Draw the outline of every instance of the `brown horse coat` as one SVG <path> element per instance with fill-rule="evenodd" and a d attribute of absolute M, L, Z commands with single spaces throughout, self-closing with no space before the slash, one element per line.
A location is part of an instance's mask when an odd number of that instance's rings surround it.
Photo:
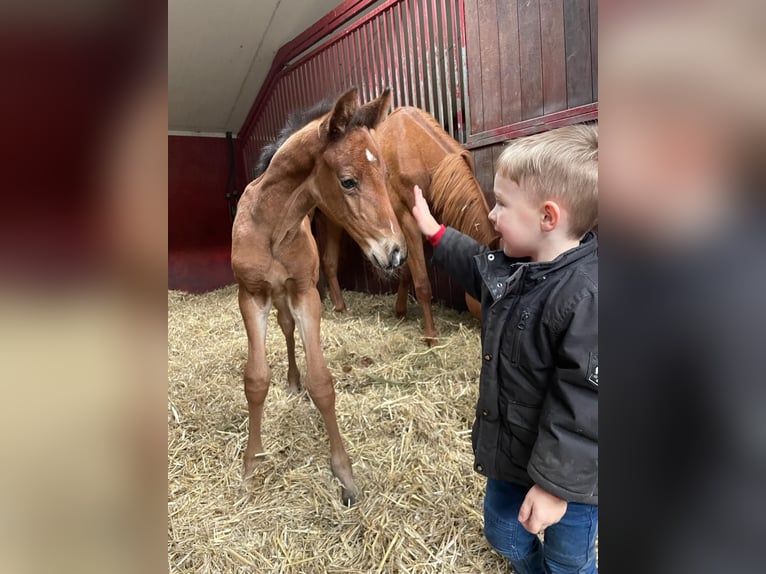
<path fill-rule="evenodd" d="M 338 99 L 330 112 L 302 127 L 279 147 L 265 172 L 248 186 L 240 199 L 232 233 L 232 267 L 239 286 L 239 304 L 248 337 L 248 355 L 244 376 L 249 415 L 249 434 L 243 462 L 243 478 L 246 484 L 253 480 L 257 460 L 264 455 L 261 433 L 263 407 L 270 382 L 270 370 L 266 360 L 265 337 L 271 305 L 278 309 L 278 320 L 287 340 L 289 362 L 288 379 L 291 390 L 298 391 L 299 375 L 294 355 L 295 344 L 293 332 L 296 324 L 304 346 L 307 364 L 306 389 L 321 413 L 329 435 L 332 470 L 343 485 L 343 502 L 351 504 L 359 492 L 353 478 L 350 461 L 343 445 L 335 414 L 335 397 L 332 379 L 321 350 L 320 337 L 321 305 L 317 288 L 319 258 L 307 215 L 314 208 L 320 209 L 336 224 L 345 228 L 375 265 L 386 270 L 397 269 L 407 257 L 405 241 L 389 200 L 385 183 L 386 169 L 381 151 L 371 132 L 387 115 L 391 99 L 389 90 L 367 105 L 359 107 L 357 89 L 352 89 Z"/>

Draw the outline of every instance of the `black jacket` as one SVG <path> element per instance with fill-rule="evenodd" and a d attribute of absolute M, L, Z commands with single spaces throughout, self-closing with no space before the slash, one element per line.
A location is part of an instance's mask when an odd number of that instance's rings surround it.
<path fill-rule="evenodd" d="M 447 229 L 434 251 L 433 259 L 482 304 L 482 364 L 479 395 L 472 435 L 476 471 L 489 477 L 529 486 L 534 483 L 570 502 L 598 504 L 598 338 L 597 239 L 591 232 L 579 245 L 550 262 L 533 262 L 508 257 L 501 251 L 492 251 L 451 228 Z"/>

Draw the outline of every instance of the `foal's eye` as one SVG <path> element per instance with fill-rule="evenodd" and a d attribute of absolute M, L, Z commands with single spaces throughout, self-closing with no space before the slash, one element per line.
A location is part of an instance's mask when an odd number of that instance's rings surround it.
<path fill-rule="evenodd" d="M 342 187 L 347 190 L 350 190 L 356 187 L 357 183 L 356 179 L 350 178 L 344 178 L 340 180 L 340 182 Z"/>

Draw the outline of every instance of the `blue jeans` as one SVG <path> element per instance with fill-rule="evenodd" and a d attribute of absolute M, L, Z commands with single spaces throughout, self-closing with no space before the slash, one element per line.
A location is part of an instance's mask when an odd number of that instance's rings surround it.
<path fill-rule="evenodd" d="M 570 502 L 561 521 L 547 528 L 544 534 L 545 540 L 542 544 L 537 536 L 526 531 L 518 520 L 518 514 L 528 488 L 501 480 L 488 479 L 484 505 L 485 535 L 488 541 L 498 552 L 509 560 L 516 574 L 597 574 L 595 546 L 598 524 L 598 506 Z"/>

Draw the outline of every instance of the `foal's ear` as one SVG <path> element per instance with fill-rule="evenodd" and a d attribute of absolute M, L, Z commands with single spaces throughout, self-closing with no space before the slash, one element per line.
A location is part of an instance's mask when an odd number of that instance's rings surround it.
<path fill-rule="evenodd" d="M 355 114 L 358 109 L 358 92 L 357 88 L 352 88 L 339 97 L 327 119 L 320 126 L 321 133 L 330 141 L 335 141 L 342 138 Z"/>
<path fill-rule="evenodd" d="M 353 122 L 353 126 L 363 126 L 369 129 L 373 129 L 388 116 L 392 101 L 391 88 L 386 88 L 378 98 L 360 107 L 355 114 Z"/>
<path fill-rule="evenodd" d="M 472 173 L 473 171 L 474 173 L 474 165 L 473 156 L 471 152 L 467 150 L 461 151 L 461 155 L 464 160 L 469 167 Z"/>

